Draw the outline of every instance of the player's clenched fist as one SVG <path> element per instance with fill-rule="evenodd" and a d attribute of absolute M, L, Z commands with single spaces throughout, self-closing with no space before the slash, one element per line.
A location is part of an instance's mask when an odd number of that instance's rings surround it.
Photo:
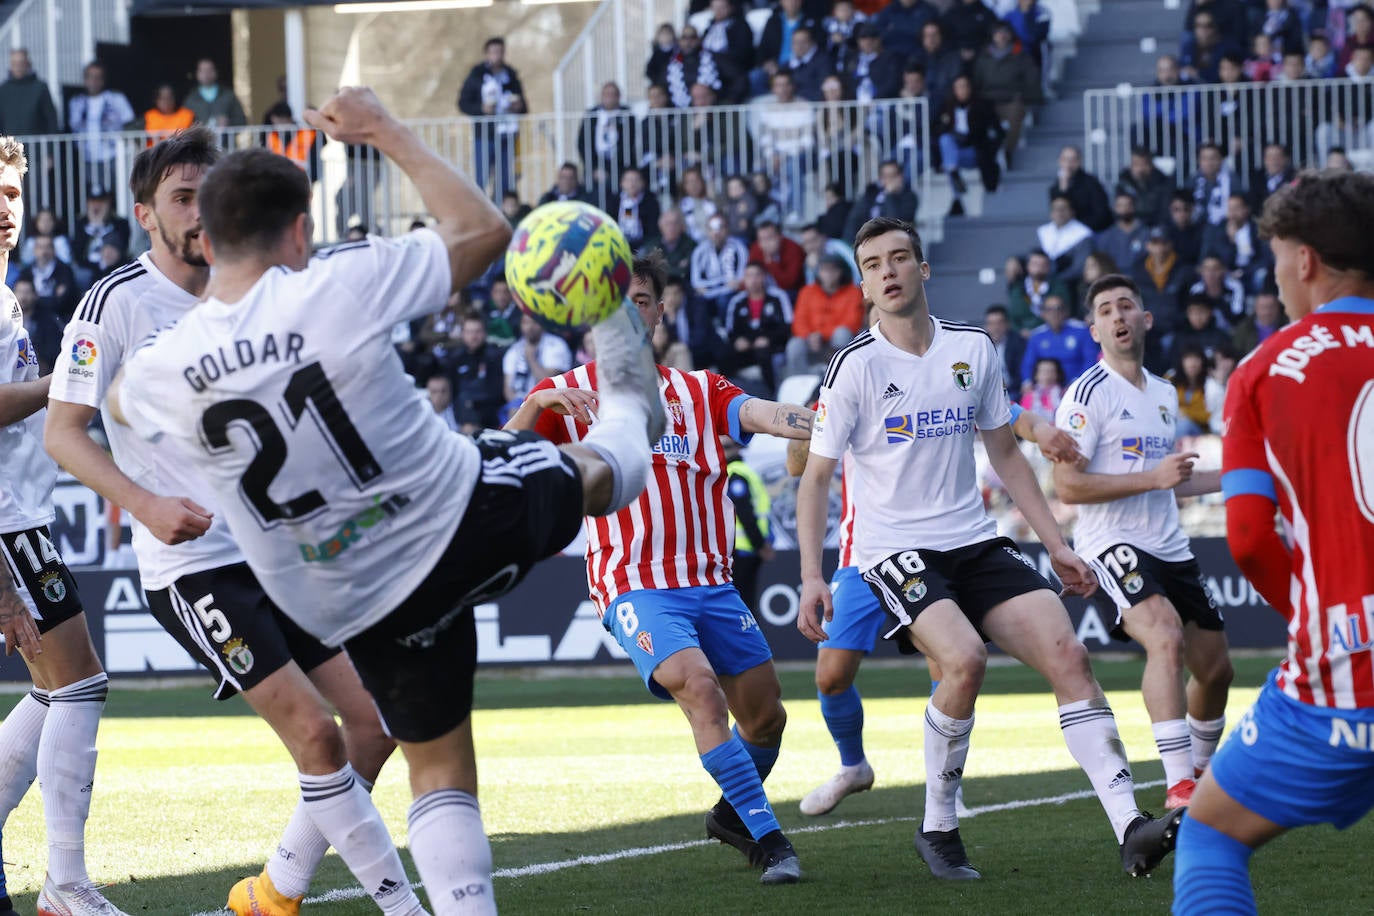
<path fill-rule="evenodd" d="M 1169 455 L 1163 459 L 1153 471 L 1157 489 L 1171 489 L 1181 483 L 1188 480 L 1192 477 L 1194 462 L 1201 456 L 1196 452 L 1183 452 Z"/>
<path fill-rule="evenodd" d="M 304 120 L 313 127 L 324 131 L 331 139 L 347 143 L 373 143 L 378 132 L 396 121 L 369 87 L 345 87 L 340 89 L 317 109 L 305 109 Z"/>
<path fill-rule="evenodd" d="M 823 619 L 828 622 L 833 618 L 833 604 L 830 589 L 824 581 L 819 579 L 803 580 L 800 596 L 798 618 L 798 628 L 807 638 L 816 643 L 824 641 L 827 637 L 816 611 L 817 606 L 821 608 Z"/>
<path fill-rule="evenodd" d="M 188 498 L 180 497 L 156 497 L 134 514 L 161 542 L 174 545 L 200 537 L 208 530 L 213 518 L 211 513 Z"/>

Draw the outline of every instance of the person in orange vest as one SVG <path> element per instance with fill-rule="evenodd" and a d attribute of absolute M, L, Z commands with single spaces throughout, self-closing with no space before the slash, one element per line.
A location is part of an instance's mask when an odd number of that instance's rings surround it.
<path fill-rule="evenodd" d="M 264 123 L 271 128 L 265 135 L 264 145 L 271 151 L 290 159 L 306 172 L 312 182 L 320 178 L 319 150 L 325 140 L 324 136 L 309 128 L 299 128 L 288 103 L 278 102 L 267 110 Z"/>
<path fill-rule="evenodd" d="M 194 121 L 194 115 L 189 109 L 178 104 L 175 88 L 169 82 L 158 85 L 155 95 L 154 107 L 146 111 L 142 117 L 142 128 L 150 134 L 145 144 L 150 147 L 179 130 L 190 127 Z"/>

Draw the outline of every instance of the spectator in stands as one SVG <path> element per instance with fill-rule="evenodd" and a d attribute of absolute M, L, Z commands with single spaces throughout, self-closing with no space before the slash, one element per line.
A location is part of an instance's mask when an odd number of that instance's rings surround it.
<path fill-rule="evenodd" d="M 1235 44 L 1243 43 L 1249 36 L 1250 30 L 1245 4 L 1248 0 L 1191 0 L 1185 15 L 1184 32 L 1185 36 L 1192 32 L 1196 17 L 1205 12 L 1212 16 L 1221 35 L 1226 39 Z"/>
<path fill-rule="evenodd" d="M 856 29 L 857 52 L 851 57 L 851 64 L 844 72 L 845 79 L 854 89 L 854 97 L 861 102 L 869 102 L 875 99 L 890 99 L 898 96 L 902 86 L 903 60 L 901 55 L 884 47 L 879 28 L 873 21 L 860 24 Z M 893 0 L 893 5 L 900 5 L 900 0 Z"/>
<path fill-rule="evenodd" d="M 237 97 L 229 86 L 220 83 L 217 65 L 209 58 L 201 58 L 196 65 L 196 85 L 186 96 L 183 105 L 192 111 L 195 122 L 218 128 L 245 126 L 247 122 L 245 111 Z"/>
<path fill-rule="evenodd" d="M 818 36 L 818 41 L 822 43 L 825 53 L 830 58 L 833 72 L 844 72 L 851 67 L 853 57 L 857 49 L 857 37 L 855 33 L 858 25 L 867 20 L 864 15 L 856 11 L 852 0 L 835 0 L 830 15 L 825 17 L 821 25 L 823 36 Z"/>
<path fill-rule="evenodd" d="M 1185 34 L 1180 44 L 1179 62 L 1181 75 L 1194 82 L 1211 84 L 1219 81 L 1219 66 L 1222 56 L 1228 54 L 1241 54 L 1241 49 L 1224 36 L 1218 27 L 1215 17 L 1210 12 L 1199 12 L 1194 19 L 1191 32 Z"/>
<path fill-rule="evenodd" d="M 34 213 L 29 222 L 20 251 L 21 255 L 20 260 L 22 264 L 30 264 L 34 260 L 33 249 L 35 237 L 48 235 L 52 240 L 57 258 L 68 265 L 72 264 L 72 251 L 71 244 L 62 225 L 51 208 L 41 208 Z"/>
<path fill-rule="evenodd" d="M 60 129 L 49 86 L 34 73 L 28 51 L 24 48 L 14 48 L 10 51 L 8 79 L 0 86 L 0 134 L 12 136 L 30 136 L 56 134 Z M 33 170 L 33 151 L 29 150 L 31 173 Z"/>
<path fill-rule="evenodd" d="M 1134 199 L 1137 214 L 1141 221 L 1151 228 L 1167 220 L 1169 199 L 1173 184 L 1154 164 L 1152 155 L 1146 147 L 1137 146 L 1132 148 L 1130 164 L 1121 170 L 1114 188 L 1114 194 L 1127 194 Z"/>
<path fill-rule="evenodd" d="M 428 377 L 425 384 L 427 396 L 434 411 L 452 432 L 459 432 L 461 428 L 455 414 L 453 383 L 449 377 L 442 373 L 434 373 Z"/>
<path fill-rule="evenodd" d="M 749 187 L 747 180 L 742 175 L 731 175 L 726 179 L 724 197 L 721 204 L 720 212 L 726 219 L 730 235 L 747 245 L 752 243 L 756 230 L 756 221 L 759 210 L 758 200 Z"/>
<path fill-rule="evenodd" d="M 755 219 L 755 226 L 764 221 L 771 221 L 780 224 L 783 217 L 782 212 L 782 200 L 779 192 L 775 191 L 771 179 L 766 171 L 757 170 L 749 174 L 749 183 L 751 192 L 754 196 L 758 206 L 758 210 Z"/>
<path fill-rule="evenodd" d="M 1147 335 L 1145 361 L 1149 370 L 1161 375 L 1167 368 L 1163 343 L 1164 338 L 1173 332 L 1179 321 L 1180 299 L 1192 281 L 1192 271 L 1174 250 L 1172 239 L 1168 231 L 1160 226 L 1151 231 L 1148 241 L 1146 257 L 1136 263 L 1130 274 L 1140 288 L 1144 305 L 1153 316 L 1153 325 Z"/>
<path fill-rule="evenodd" d="M 1055 181 L 1049 186 L 1049 196 L 1063 195 L 1067 197 L 1078 220 L 1094 232 L 1103 231 L 1112 225 L 1112 207 L 1108 200 L 1105 189 L 1099 179 L 1082 169 L 1082 152 L 1077 146 L 1067 145 L 1061 148 L 1058 159 L 1058 172 Z"/>
<path fill-rule="evenodd" d="M 1219 66 L 1218 85 L 1202 98 L 1203 102 L 1199 107 L 1202 122 L 1215 131 L 1214 136 L 1225 154 L 1233 156 L 1242 155 L 1249 161 L 1252 139 L 1265 134 L 1264 107 L 1258 94 L 1250 90 L 1243 73 L 1243 60 L 1238 54 L 1229 52 L 1222 57 Z"/>
<path fill-rule="evenodd" d="M 1144 256 L 1146 242 L 1150 229 L 1137 217 L 1135 197 L 1123 192 L 1117 192 L 1113 202 L 1115 221 L 1112 226 L 1096 235 L 1093 242 L 1093 251 L 1106 253 L 1118 265 L 1124 265 L 1129 268 L 1138 259 Z"/>
<path fill-rule="evenodd" d="M 1211 255 L 1203 258 L 1198 266 L 1196 279 L 1188 286 L 1186 296 L 1191 297 L 1204 297 L 1225 326 L 1229 327 L 1245 315 L 1246 307 L 1246 297 L 1244 285 L 1236 278 L 1228 274 L 1223 260 L 1219 256 Z"/>
<path fill-rule="evenodd" d="M 1053 275 L 1066 283 L 1072 292 L 1081 279 L 1083 263 L 1092 250 L 1093 238 L 1092 230 L 1077 218 L 1070 197 L 1062 192 L 1052 196 L 1049 207 L 1049 220 L 1037 229 L 1038 246 L 1051 258 Z"/>
<path fill-rule="evenodd" d="M 1100 352 L 1087 327 L 1080 321 L 1071 318 L 1068 301 L 1058 296 L 1047 296 L 1042 309 L 1045 323 L 1031 332 L 1027 339 L 1021 367 L 1023 393 L 1030 390 L 1036 377 L 1035 367 L 1041 359 L 1056 359 L 1061 366 L 1065 385 L 1069 384 L 1099 360 Z"/>
<path fill-rule="evenodd" d="M 819 170 L 836 189 L 839 196 L 843 197 L 857 190 L 860 155 L 865 148 L 865 135 L 861 125 L 860 112 L 856 107 L 847 103 L 844 80 L 838 75 L 832 74 L 825 79 L 822 85 L 822 102 L 815 110 L 815 128 L 817 139 L 817 161 Z"/>
<path fill-rule="evenodd" d="M 1173 249 L 1185 266 L 1190 268 L 1198 263 L 1201 257 L 1201 249 L 1203 226 L 1193 218 L 1195 208 L 1192 193 L 1186 189 L 1179 189 L 1173 192 L 1169 202 L 1168 219 L 1164 226 L 1170 238 Z"/>
<path fill-rule="evenodd" d="M 1374 9 L 1365 3 L 1360 3 L 1349 8 L 1346 12 L 1348 32 L 1337 61 L 1337 71 L 1343 73 L 1350 62 L 1356 49 L 1362 47 L 1374 48 Z"/>
<path fill-rule="evenodd" d="M 926 24 L 938 22 L 939 10 L 927 0 L 892 0 L 875 15 L 871 21 L 878 31 L 883 47 L 900 57 L 910 57 L 918 52 L 917 36 L 924 38 Z"/>
<path fill-rule="evenodd" d="M 789 297 L 780 290 L 770 288 L 768 272 L 762 264 L 750 262 L 745 269 L 742 289 L 733 296 L 726 307 L 724 324 L 725 344 L 720 361 L 721 372 L 733 376 L 746 367 L 757 367 L 768 392 L 776 392 L 777 378 L 773 360 L 782 358 L 786 344 L 791 335 L 792 311 Z"/>
<path fill-rule="evenodd" d="M 755 57 L 755 68 L 750 74 L 752 95 L 761 95 L 768 91 L 772 76 L 781 69 L 790 67 L 793 57 L 792 36 L 798 28 L 810 29 L 814 35 L 818 24 L 802 11 L 802 0 L 778 0 L 760 35 Z"/>
<path fill-rule="evenodd" d="M 682 29 L 678 39 L 679 49 L 669 60 L 666 72 L 666 81 L 673 107 L 686 109 L 694 105 L 694 87 L 699 84 L 708 87 L 714 94 L 722 88 L 721 79 L 713 55 L 703 49 L 700 36 L 695 27 L 688 25 Z"/>
<path fill-rule="evenodd" d="M 489 179 L 494 175 L 494 183 L 489 192 L 497 200 L 514 185 L 515 149 L 519 126 L 516 116 L 527 111 L 524 90 L 517 71 L 505 62 L 505 40 L 500 37 L 491 37 L 484 43 L 484 61 L 473 66 L 461 87 L 457 103 L 460 112 L 479 121 L 474 127 L 474 181 L 486 191 Z"/>
<path fill-rule="evenodd" d="M 28 333 L 38 359 L 40 376 L 50 374 L 60 350 L 63 333 L 63 325 L 49 303 L 40 299 L 32 278 L 22 275 L 14 282 L 12 291 L 21 309 L 24 326 Z"/>
<path fill-rule="evenodd" d="M 1082 277 L 1080 283 L 1080 288 L 1086 290 L 1099 278 L 1108 274 L 1122 272 L 1114 259 L 1104 252 L 1094 251 L 1085 259 Z"/>
<path fill-rule="evenodd" d="M 997 14 L 981 0 L 955 0 L 939 19 L 948 43 L 959 55 L 967 72 L 978 52 L 989 42 L 993 25 L 999 20 Z"/>
<path fill-rule="evenodd" d="M 760 221 L 757 226 L 756 239 L 749 250 L 748 259 L 750 263 L 761 263 L 770 276 L 772 284 L 786 293 L 790 299 L 794 300 L 804 284 L 805 266 L 805 252 L 799 244 L 783 235 L 778 224 L 773 221 Z"/>
<path fill-rule="evenodd" d="M 646 248 L 655 248 L 663 253 L 669 277 L 684 280 L 690 276 L 691 259 L 697 243 L 686 233 L 684 217 L 679 209 L 669 209 L 661 213 L 657 223 L 658 234 Z"/>
<path fill-rule="evenodd" d="M 1066 383 L 1066 374 L 1059 360 L 1051 357 L 1041 357 L 1035 361 L 1031 383 L 1020 399 L 1020 404 L 1024 409 L 1040 415 L 1052 423 L 1061 401 Z"/>
<path fill-rule="evenodd" d="M 862 292 L 852 281 L 846 258 L 827 253 L 820 260 L 815 281 L 802 288 L 796 299 L 792 323 L 792 336 L 785 348 L 787 375 L 804 373 L 812 366 L 826 363 L 836 350 L 853 339 L 863 325 L 864 313 Z"/>
<path fill-rule="evenodd" d="M 773 102 L 760 108 L 757 115 L 759 144 L 769 173 L 777 176 L 789 224 L 798 223 L 804 199 L 805 178 L 815 153 L 815 114 L 807 103 L 796 95 L 794 80 L 791 71 L 781 70 L 773 76 L 771 85 L 774 98 Z M 732 214 L 732 231 L 739 232 Z"/>
<path fill-rule="evenodd" d="M 995 158 L 1003 137 L 1000 123 L 991 103 L 977 95 L 970 77 L 961 75 L 955 79 L 951 94 L 937 114 L 935 128 L 941 168 L 948 174 L 953 198 L 948 215 L 955 217 L 965 215 L 961 196 L 968 190 L 960 169 L 977 166 L 985 191 L 994 192 L 1000 183 L 1000 169 Z"/>
<path fill-rule="evenodd" d="M 494 344 L 503 348 L 510 346 L 519 335 L 523 314 L 513 297 L 503 276 L 499 276 L 491 281 L 486 309 L 488 339 Z"/>
<path fill-rule="evenodd" d="M 1004 160 L 1009 170 L 1013 167 L 1013 161 L 1029 106 L 1037 106 L 1043 101 L 1039 69 L 1027 54 L 1017 53 L 1012 44 L 1014 33 L 1009 23 L 999 21 L 993 28 L 991 43 L 981 50 L 973 65 L 973 77 L 976 94 L 990 103 L 1005 130 L 1003 146 Z"/>
<path fill-rule="evenodd" d="M 731 298 L 741 289 L 745 267 L 748 262 L 748 250 L 744 243 L 730 234 L 724 215 L 716 214 L 708 220 L 708 233 L 706 241 L 697 245 L 691 259 L 690 282 L 693 295 L 708 306 L 710 315 L 722 316 Z M 712 360 L 699 358 L 697 348 L 693 342 L 693 357 L 699 365 L 711 364 Z M 695 331 L 701 325 L 689 313 L 689 319 Z"/>
<path fill-rule="evenodd" d="M 1277 294 L 1269 289 L 1258 294 L 1255 299 L 1253 313 L 1243 318 L 1237 323 L 1232 336 L 1233 345 L 1242 356 L 1252 351 L 1288 322 L 1279 301 Z"/>
<path fill-rule="evenodd" d="M 34 239 L 32 263 L 22 268 L 19 274 L 20 280 L 28 280 L 33 286 L 38 299 L 38 308 L 57 316 L 63 325 L 70 321 L 80 294 L 80 289 L 71 267 L 57 258 L 52 236 L 38 236 Z"/>
<path fill-rule="evenodd" d="M 1012 28 L 1024 53 L 1029 55 L 1041 74 L 1042 95 L 1049 96 L 1052 55 L 1050 36 L 1052 18 L 1048 9 L 1036 0 L 1016 0 L 1015 5 L 1005 13 L 1004 19 Z"/>
<path fill-rule="evenodd" d="M 559 337 L 545 332 L 539 322 L 528 315 L 522 315 L 520 321 L 520 337 L 507 350 L 503 358 L 504 394 L 508 407 L 518 406 L 534 385 L 545 378 L 563 373 L 572 368 L 572 353 L 567 343 Z"/>
<path fill-rule="evenodd" d="M 78 218 L 72 240 L 73 266 L 94 270 L 98 269 L 100 261 L 100 249 L 107 242 L 115 242 L 121 252 L 127 252 L 130 238 L 130 229 L 128 221 L 114 213 L 112 193 L 108 188 L 88 193 L 85 213 Z"/>
<path fill-rule="evenodd" d="M 1252 213 L 1262 212 L 1265 200 L 1280 189 L 1296 179 L 1297 171 L 1292 164 L 1288 148 L 1280 142 L 1270 142 L 1265 144 L 1262 155 L 1262 168 L 1253 175 L 1249 183 L 1250 191 L 1249 201 Z"/>
<path fill-rule="evenodd" d="M 1200 436 L 1209 430 L 1211 419 L 1207 404 L 1207 383 L 1211 367 L 1207 356 L 1198 347 L 1190 347 L 1183 350 L 1169 374 L 1178 392 L 1178 417 L 1175 431 L 1178 436 Z"/>
<path fill-rule="evenodd" d="M 1304 28 L 1299 13 L 1289 5 L 1288 0 L 1265 0 L 1266 10 L 1260 31 L 1269 37 L 1275 51 L 1285 55 L 1295 50 L 1302 51 L 1304 47 Z"/>
<path fill-rule="evenodd" d="M 1054 277 L 1051 258 L 1042 250 L 1037 248 L 1030 251 L 1026 259 L 1025 275 L 1018 281 L 1009 284 L 1007 290 L 1010 321 L 1014 329 L 1024 337 L 1044 322 L 1043 309 L 1045 300 L 1052 296 L 1066 302 L 1071 301 L 1071 291 L 1067 284 Z"/>
<path fill-rule="evenodd" d="M 505 191 L 501 199 L 501 210 L 511 224 L 512 229 L 531 212 L 533 208 L 520 200 L 518 193 L 514 189 Z"/>
<path fill-rule="evenodd" d="M 433 371 L 436 365 L 446 369 L 450 365 L 460 339 L 463 316 L 467 310 L 464 295 L 460 292 L 450 295 L 443 309 L 424 317 L 415 336 L 424 351 L 423 356 L 416 359 L 417 364 L 423 364 L 422 376 Z"/>
<path fill-rule="evenodd" d="M 663 291 L 664 316 L 660 324 L 671 330 L 670 340 L 679 342 L 686 354 L 687 371 L 691 371 L 692 361 L 690 351 L 685 342 L 691 338 L 691 328 L 688 318 L 688 289 L 685 281 L 670 277 Z"/>
<path fill-rule="evenodd" d="M 797 95 L 801 98 L 812 102 L 821 101 L 823 81 L 833 72 L 832 60 L 816 42 L 816 28 L 807 26 L 794 29 L 791 39 L 793 53 L 784 68 L 792 75 Z"/>
<path fill-rule="evenodd" d="M 105 87 L 105 67 L 97 60 L 87 64 L 83 71 L 84 91 L 72 97 L 68 104 L 68 127 L 71 132 L 82 137 L 79 147 L 81 159 L 84 166 L 86 188 L 93 190 L 112 190 L 120 179 L 116 173 L 115 160 L 119 147 L 118 140 L 108 135 L 123 130 L 136 116 L 125 94 Z"/>
<path fill-rule="evenodd" d="M 1279 74 L 1282 56 L 1274 53 L 1269 35 L 1261 33 L 1254 36 L 1251 41 L 1251 50 L 1243 65 L 1243 70 L 1247 79 L 1256 83 L 1268 83 Z"/>
<path fill-rule="evenodd" d="M 1344 147 L 1332 147 L 1327 153 L 1324 162 L 1324 168 L 1337 171 L 1353 171 L 1353 166 Z"/>
<path fill-rule="evenodd" d="M 963 63 L 957 51 L 945 45 L 943 28 L 938 21 L 926 22 L 921 31 L 921 47 L 912 55 L 912 63 L 919 65 L 925 74 L 926 90 L 932 111 L 938 111 L 950 96 L 954 80 L 963 71 Z M 901 0 L 894 0 L 893 5 Z"/>
<path fill-rule="evenodd" d="M 935 111 L 927 95 L 927 88 L 924 70 L 920 64 L 910 63 L 903 69 L 902 86 L 898 94 L 899 103 L 887 106 L 890 113 L 888 131 L 889 138 L 896 144 L 889 150 L 888 157 L 900 162 L 908 183 L 914 185 L 920 172 L 927 166 L 923 158 L 922 141 L 927 131 L 927 118 L 922 116 L 919 107 L 909 104 L 907 100 L 923 99 L 927 102 L 928 110 Z"/>
<path fill-rule="evenodd" d="M 752 32 L 742 15 L 738 14 L 734 0 L 711 0 L 710 7 L 713 19 L 702 39 L 702 48 L 710 53 L 720 77 L 719 99 L 722 104 L 736 104 L 746 100 L 749 93 L 749 73 L 754 61 L 754 48 Z"/>
<path fill-rule="evenodd" d="M 651 84 L 646 91 L 647 111 L 640 119 L 638 143 L 638 166 L 644 170 L 653 193 L 668 194 L 677 186 L 679 165 L 677 160 L 678 150 L 678 128 L 681 118 L 673 107 L 665 85 Z"/>
<path fill-rule="evenodd" d="M 153 107 L 147 110 L 135 123 L 137 127 L 149 133 L 147 145 L 151 146 L 175 132 L 189 127 L 194 123 L 195 117 L 193 112 L 183 105 L 178 104 L 175 88 L 169 83 L 162 83 L 156 88 Z"/>
<path fill-rule="evenodd" d="M 565 201 L 590 202 L 590 196 L 582 185 L 577 165 L 571 162 L 564 162 L 559 168 L 554 185 L 539 198 L 538 205 L 559 201 Z"/>
<path fill-rule="evenodd" d="M 1198 169 L 1191 183 L 1195 206 L 1194 219 L 1200 224 L 1218 224 L 1225 220 L 1227 201 L 1234 190 L 1240 190 L 1229 165 L 1225 163 L 1223 150 L 1216 142 L 1208 140 L 1199 145 L 1197 155 Z"/>
<path fill-rule="evenodd" d="M 852 248 L 840 239 L 826 235 L 818 224 L 813 223 L 803 227 L 801 231 L 801 244 L 805 255 L 804 268 L 804 278 L 806 285 L 818 282 L 819 263 L 827 255 L 833 255 L 841 258 L 850 268 L 851 276 L 857 274 L 857 268 L 854 264 Z"/>
<path fill-rule="evenodd" d="M 1330 116 L 1316 127 L 1314 142 L 1317 158 L 1323 160 L 1333 146 L 1348 146 L 1365 147 L 1374 146 L 1374 92 L 1374 47 L 1361 47 L 1355 49 L 1343 75 L 1347 79 L 1354 81 L 1354 85 L 1331 87 L 1329 109 L 1320 113 Z"/>
<path fill-rule="evenodd" d="M 646 82 L 650 85 L 667 85 L 669 64 L 679 51 L 678 39 L 673 24 L 665 22 L 658 27 L 645 70 Z"/>
<path fill-rule="evenodd" d="M 129 260 L 125 252 L 121 250 L 115 242 L 107 241 L 102 245 L 100 262 L 94 277 L 94 282 L 105 278 L 127 264 Z"/>
<path fill-rule="evenodd" d="M 282 101 L 269 107 L 265 116 L 265 126 L 273 128 L 263 134 L 262 142 L 267 149 L 290 160 L 305 172 L 312 184 L 320 178 L 320 149 L 326 138 L 311 128 L 299 126 L 289 106 Z"/>
<path fill-rule="evenodd" d="M 448 359 L 441 363 L 454 382 L 453 398 L 455 415 L 461 431 L 471 434 L 481 429 L 499 427 L 499 413 L 504 400 L 503 350 L 488 341 L 486 322 L 481 314 L 470 311 L 463 316 L 459 344 L 451 349 Z"/>
<path fill-rule="evenodd" d="M 1184 322 L 1174 334 L 1169 344 L 1169 362 L 1176 366 L 1187 349 L 1198 349 L 1210 358 L 1217 348 L 1230 345 L 1232 341 L 1231 335 L 1217 322 L 1218 314 L 1211 298 L 1205 294 L 1190 292 L 1185 301 Z"/>
<path fill-rule="evenodd" d="M 613 213 L 632 250 L 639 248 L 658 225 L 660 214 L 660 206 L 656 196 L 648 191 L 643 173 L 638 168 L 628 167 L 620 177 L 620 189 Z"/>
<path fill-rule="evenodd" d="M 888 159 L 879 165 L 879 182 L 869 186 L 851 209 L 843 238 L 851 241 L 865 221 L 882 216 L 914 221 L 918 206 L 918 197 L 907 185 L 900 164 Z"/>
<path fill-rule="evenodd" d="M 1249 292 L 1257 292 L 1267 279 L 1272 266 L 1272 253 L 1267 242 L 1262 239 L 1245 196 L 1237 191 L 1227 201 L 1227 219 L 1220 225 L 1208 226 L 1204 232 L 1201 252 L 1204 265 L 1209 257 L 1218 259 L 1242 289 Z"/>
<path fill-rule="evenodd" d="M 691 87 L 692 107 L 689 115 L 680 122 L 682 141 L 682 160 L 685 165 L 699 166 L 715 175 L 727 174 L 733 170 L 733 160 L 739 158 L 737 146 L 743 142 L 739 121 L 731 114 L 712 111 L 718 100 L 715 91 L 704 83 L 697 83 Z M 722 149 L 729 144 L 733 150 Z"/>
<path fill-rule="evenodd" d="M 692 166 L 683 171 L 678 206 L 683 215 L 688 235 L 699 245 L 707 239 L 709 221 L 718 211 L 718 207 L 710 195 L 700 167 Z"/>
<path fill-rule="evenodd" d="M 607 82 L 601 87 L 599 103 L 585 113 L 578 133 L 578 149 L 584 172 L 588 177 L 594 202 L 603 210 L 610 210 L 613 205 L 616 189 L 622 186 L 622 177 L 635 163 L 636 125 L 629 108 L 621 104 L 621 90 L 615 82 Z"/>
<path fill-rule="evenodd" d="M 1220 436 L 1224 430 L 1224 405 L 1227 386 L 1241 356 L 1233 345 L 1228 342 L 1218 347 L 1212 354 L 1212 365 L 1204 389 L 1205 396 L 1204 401 L 1210 418 L 1207 432 Z"/>
<path fill-rule="evenodd" d="M 1281 55 L 1278 69 L 1272 74 L 1270 82 L 1278 84 L 1300 84 L 1308 81 L 1305 71 L 1306 63 L 1305 52 L 1301 49 L 1295 49 Z"/>
<path fill-rule="evenodd" d="M 1325 33 L 1318 32 L 1311 35 L 1308 44 L 1304 71 L 1308 78 L 1315 79 L 1329 79 L 1337 76 L 1337 57 Z"/>
<path fill-rule="evenodd" d="M 1184 78 L 1180 71 L 1178 60 L 1174 55 L 1165 54 L 1156 59 L 1154 87 L 1166 91 L 1143 94 L 1141 117 L 1136 126 L 1132 144 L 1146 148 L 1157 156 L 1180 148 L 1194 132 L 1198 103 L 1196 93 L 1178 89 L 1193 82 Z"/>
<path fill-rule="evenodd" d="M 814 224 L 822 235 L 831 239 L 838 239 L 843 235 L 847 221 L 853 205 L 837 182 L 829 182 L 823 190 L 824 198 L 824 211 Z"/>
<path fill-rule="evenodd" d="M 993 342 L 1001 365 L 1003 384 L 1008 392 L 1019 392 L 1021 388 L 1020 368 L 1025 349 L 1025 339 L 1020 333 L 1013 333 L 1007 307 L 995 303 L 986 309 L 983 326 Z"/>

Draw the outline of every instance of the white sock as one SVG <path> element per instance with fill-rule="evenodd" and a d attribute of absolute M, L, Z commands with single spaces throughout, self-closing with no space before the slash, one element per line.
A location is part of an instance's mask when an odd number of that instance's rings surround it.
<path fill-rule="evenodd" d="M 1226 718 L 1224 714 L 1215 720 L 1199 720 L 1189 715 L 1185 717 L 1189 729 L 1191 740 L 1192 763 L 1195 776 L 1205 770 L 1220 741 L 1226 725 Z"/>
<path fill-rule="evenodd" d="M 497 912 L 493 894 L 491 849 L 484 831 L 477 799 L 469 793 L 454 788 L 425 793 L 414 800 L 407 815 L 411 854 L 425 886 L 436 916 L 490 916 Z"/>
<path fill-rule="evenodd" d="M 372 899 L 386 914 L 406 914 L 420 912 L 420 904 L 411 887 L 393 842 L 368 794 L 355 778 L 351 765 L 346 764 L 341 770 L 324 776 L 298 775 L 302 793 L 302 805 L 328 843 L 333 846 Z"/>
<path fill-rule="evenodd" d="M 1119 843 L 1124 839 L 1126 827 L 1141 814 L 1134 800 L 1134 784 L 1127 756 L 1108 702 L 1104 697 L 1067 703 L 1058 709 L 1062 733 L 1070 753 L 1089 778 L 1103 807 L 1111 822 Z"/>
<path fill-rule="evenodd" d="M 0 725 L 0 827 L 4 824 L 10 814 L 18 805 L 36 777 L 38 750 L 42 728 L 49 708 L 48 692 L 34 687 L 15 707 Z"/>
<path fill-rule="evenodd" d="M 595 451 L 612 469 L 613 482 L 610 506 L 601 514 L 609 515 L 635 501 L 644 489 L 650 471 L 651 456 L 646 437 L 649 418 L 646 406 L 641 399 L 616 392 L 599 392 L 599 412 L 596 423 L 581 443 Z"/>
<path fill-rule="evenodd" d="M 267 861 L 265 870 L 274 887 L 283 895 L 289 897 L 301 897 L 306 893 L 317 870 L 330 845 L 314 822 L 301 800 L 295 808 L 272 857 Z"/>
<path fill-rule="evenodd" d="M 922 828 L 923 832 L 949 831 L 958 827 L 959 822 L 956 810 L 956 798 L 969 748 L 969 738 L 974 720 L 972 716 L 967 719 L 955 719 L 943 713 L 931 703 L 926 706 L 924 725 L 924 749 L 926 772 L 925 809 Z"/>
<path fill-rule="evenodd" d="M 103 672 L 49 693 L 50 706 L 42 726 L 37 755 L 37 769 L 43 798 L 49 850 L 48 873 L 54 883 L 61 887 L 87 882 L 89 878 L 84 858 L 84 827 L 89 814 L 97 754 L 95 745 L 99 722 L 108 691 L 108 678 Z"/>
<path fill-rule="evenodd" d="M 1188 723 L 1182 718 L 1152 723 L 1153 735 L 1163 763 L 1166 777 L 1166 785 L 1172 786 L 1182 780 L 1193 778 L 1193 757 Z"/>

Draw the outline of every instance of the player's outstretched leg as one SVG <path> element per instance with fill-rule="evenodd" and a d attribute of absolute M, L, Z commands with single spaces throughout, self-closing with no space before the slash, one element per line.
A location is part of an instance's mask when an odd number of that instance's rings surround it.
<path fill-rule="evenodd" d="M 839 752 L 841 767 L 830 779 L 806 795 L 800 802 L 801 813 L 810 816 L 822 815 L 834 809 L 848 795 L 871 789 L 875 778 L 873 769 L 866 758 L 863 746 L 864 711 L 860 694 L 853 682 L 863 656 L 862 651 L 821 647 L 818 652 L 816 676 L 818 699 L 825 724 Z"/>

